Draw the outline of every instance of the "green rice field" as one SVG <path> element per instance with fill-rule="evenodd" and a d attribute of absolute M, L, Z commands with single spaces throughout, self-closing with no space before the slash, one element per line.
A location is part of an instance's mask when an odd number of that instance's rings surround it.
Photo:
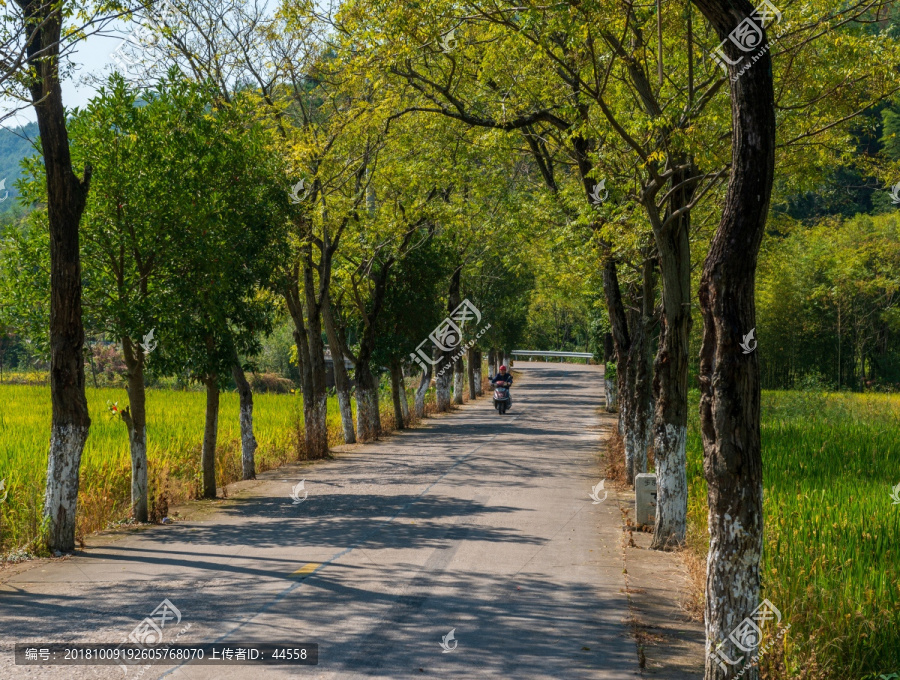
<path fill-rule="evenodd" d="M 40 523 L 47 459 L 51 413 L 49 387 L 29 385 L 0 385 L 0 480 L 5 480 L 5 502 L 0 503 L 0 553 L 39 550 Z M 151 513 L 158 520 L 165 514 L 167 504 L 181 502 L 198 496 L 201 488 L 200 456 L 203 434 L 205 406 L 205 392 L 149 389 L 146 397 Z M 86 390 L 92 424 L 82 460 L 78 526 L 78 537 L 107 527 L 110 523 L 126 519 L 130 510 L 130 458 L 126 425 L 119 419 L 110 415 L 107 402 L 127 405 L 127 397 L 123 389 L 102 388 Z M 254 396 L 255 435 L 259 445 L 256 455 L 258 472 L 295 460 L 301 455 L 302 427 L 302 398 L 289 394 L 258 394 Z M 217 457 L 217 486 L 241 479 L 238 395 L 228 391 L 221 395 Z M 339 444 L 340 418 L 335 398 L 329 401 L 329 436 Z"/>
<path fill-rule="evenodd" d="M 761 659 L 762 677 L 771 680 L 787 678 L 850 680 L 873 680 L 900 671 L 900 506 L 892 497 L 892 488 L 900 482 L 900 395 L 799 392 L 763 392 L 762 442 L 764 463 L 765 538 L 762 595 L 778 607 L 791 627 L 780 643 Z M 689 516 L 692 546 L 704 556 L 708 547 L 706 485 L 702 472 L 702 448 L 697 419 L 698 393 L 693 393 L 688 444 Z"/>

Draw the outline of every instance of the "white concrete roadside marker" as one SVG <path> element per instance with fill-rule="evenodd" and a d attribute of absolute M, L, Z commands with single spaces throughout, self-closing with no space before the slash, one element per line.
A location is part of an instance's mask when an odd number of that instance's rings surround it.
<path fill-rule="evenodd" d="M 634 482 L 635 494 L 635 521 L 637 525 L 646 525 L 653 526 L 655 522 L 657 498 L 657 488 L 656 475 L 652 473 L 640 473 L 635 476 Z"/>

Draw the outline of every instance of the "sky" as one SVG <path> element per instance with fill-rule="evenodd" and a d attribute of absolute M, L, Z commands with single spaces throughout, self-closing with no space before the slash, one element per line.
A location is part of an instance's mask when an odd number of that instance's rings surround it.
<path fill-rule="evenodd" d="M 67 55 L 69 65 L 74 67 L 62 83 L 63 101 L 66 108 L 84 107 L 97 91 L 97 87 L 94 83 L 86 81 L 85 76 L 92 75 L 103 80 L 111 73 L 114 62 L 110 55 L 121 43 L 130 25 L 121 22 L 118 26 L 108 27 L 105 32 L 109 33 L 115 30 L 119 34 L 114 37 L 109 35 L 92 35 L 76 45 L 75 49 Z M 3 127 L 12 128 L 37 120 L 32 106 L 27 106 L 13 117 L 2 122 Z M 6 100 L 0 100 L 0 111 L 7 111 L 17 104 Z"/>

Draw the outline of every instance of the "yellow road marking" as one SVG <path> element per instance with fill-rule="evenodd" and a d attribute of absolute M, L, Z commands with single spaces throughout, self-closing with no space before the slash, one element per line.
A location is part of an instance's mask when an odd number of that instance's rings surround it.
<path fill-rule="evenodd" d="M 297 577 L 303 577 L 307 576 L 316 570 L 323 563 L 316 563 L 312 562 L 306 564 L 299 569 L 293 572 L 290 576 Z"/>

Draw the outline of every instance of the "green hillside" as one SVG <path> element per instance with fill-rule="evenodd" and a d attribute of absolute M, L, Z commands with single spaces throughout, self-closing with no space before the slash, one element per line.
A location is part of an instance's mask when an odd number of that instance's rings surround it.
<path fill-rule="evenodd" d="M 33 144 L 37 141 L 38 131 L 37 123 L 30 123 L 24 127 L 0 129 L 0 181 L 2 185 L 0 191 L 0 213 L 9 212 L 16 203 L 17 192 L 14 184 L 21 174 L 20 161 L 34 151 Z"/>

